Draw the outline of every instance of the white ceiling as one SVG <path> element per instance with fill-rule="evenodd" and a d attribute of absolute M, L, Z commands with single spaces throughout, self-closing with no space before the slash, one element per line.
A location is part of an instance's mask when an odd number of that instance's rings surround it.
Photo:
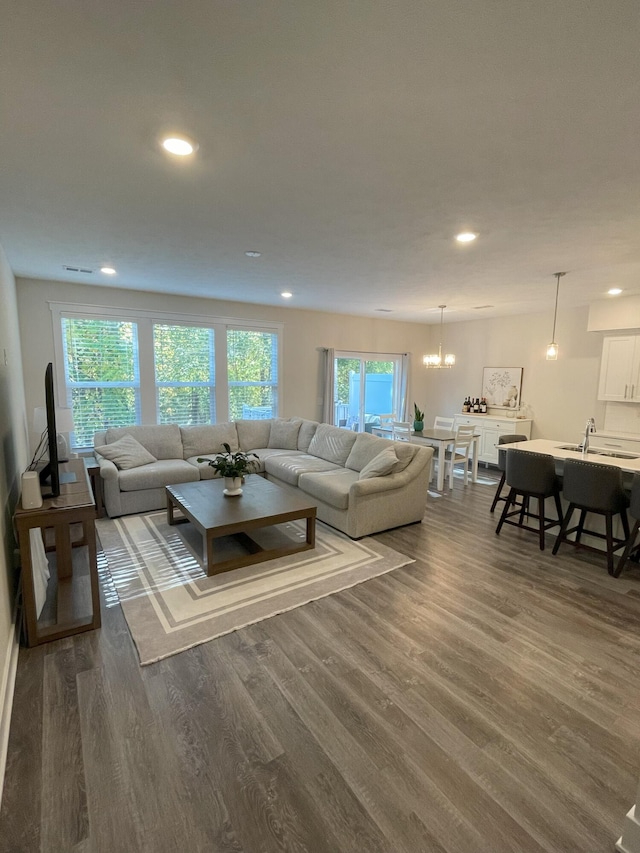
<path fill-rule="evenodd" d="M 438 322 L 441 302 L 449 321 L 553 310 L 556 271 L 568 270 L 560 289 L 560 310 L 605 297 L 607 287 L 618 285 L 628 295 L 640 293 L 640 3 L 636 0 L 179 0 L 151 3 L 144 0 L 11 0 L 3 6 L 0 53 L 0 240 L 16 275 L 281 305 L 280 290 L 293 290 L 292 306 L 422 322 Z M 160 151 L 157 137 L 168 129 L 193 135 L 201 147 L 191 162 L 179 162 Z M 461 247 L 453 236 L 465 228 L 479 233 L 476 243 Z M 92 274 L 65 273 L 64 264 L 94 269 Z M 97 270 L 107 262 L 119 273 L 110 279 Z M 260 259 L 247 259 L 245 250 L 261 251 Z"/>

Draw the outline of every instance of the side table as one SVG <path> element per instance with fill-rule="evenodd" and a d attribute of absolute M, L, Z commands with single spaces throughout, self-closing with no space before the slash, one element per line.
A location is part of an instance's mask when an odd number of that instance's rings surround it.
<path fill-rule="evenodd" d="M 84 464 L 89 477 L 95 501 L 96 513 L 96 518 L 101 518 L 105 515 L 103 491 L 103 484 L 100 472 L 100 467 L 94 455 L 83 457 Z"/>

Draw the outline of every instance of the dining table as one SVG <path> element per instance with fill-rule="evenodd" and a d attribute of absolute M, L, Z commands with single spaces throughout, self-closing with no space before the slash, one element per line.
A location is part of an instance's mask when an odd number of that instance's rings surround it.
<path fill-rule="evenodd" d="M 443 491 L 446 453 L 447 448 L 455 442 L 457 436 L 456 431 L 442 428 L 428 428 L 421 431 L 411 431 L 405 440 L 415 444 L 432 446 L 437 448 L 438 465 L 436 487 L 438 491 Z M 478 462 L 480 434 L 473 434 L 471 441 L 472 482 L 478 482 Z M 392 429 L 385 427 L 373 427 L 372 434 L 392 440 Z"/>

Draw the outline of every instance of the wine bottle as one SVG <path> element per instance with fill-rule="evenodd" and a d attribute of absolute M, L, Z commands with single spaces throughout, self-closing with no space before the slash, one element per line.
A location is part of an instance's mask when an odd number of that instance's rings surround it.
<path fill-rule="evenodd" d="M 474 413 L 480 413 L 480 403 L 479 398 L 476 397 L 475 402 L 473 408 Z"/>

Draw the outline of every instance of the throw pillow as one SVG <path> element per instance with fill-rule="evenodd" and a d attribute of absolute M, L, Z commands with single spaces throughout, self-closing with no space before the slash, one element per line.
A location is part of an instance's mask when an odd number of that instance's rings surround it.
<path fill-rule="evenodd" d="M 153 455 L 131 435 L 126 435 L 115 442 L 94 448 L 94 451 L 114 463 L 119 470 L 126 470 L 142 466 L 157 461 L 156 457 Z"/>
<path fill-rule="evenodd" d="M 270 434 L 268 448 L 293 450 L 297 450 L 298 436 L 302 421 L 291 421 L 275 419 L 271 422 Z"/>
<path fill-rule="evenodd" d="M 359 475 L 359 479 L 366 479 L 380 476 L 384 476 L 392 472 L 398 463 L 398 459 L 393 448 L 386 448 L 371 460 L 361 471 Z"/>

